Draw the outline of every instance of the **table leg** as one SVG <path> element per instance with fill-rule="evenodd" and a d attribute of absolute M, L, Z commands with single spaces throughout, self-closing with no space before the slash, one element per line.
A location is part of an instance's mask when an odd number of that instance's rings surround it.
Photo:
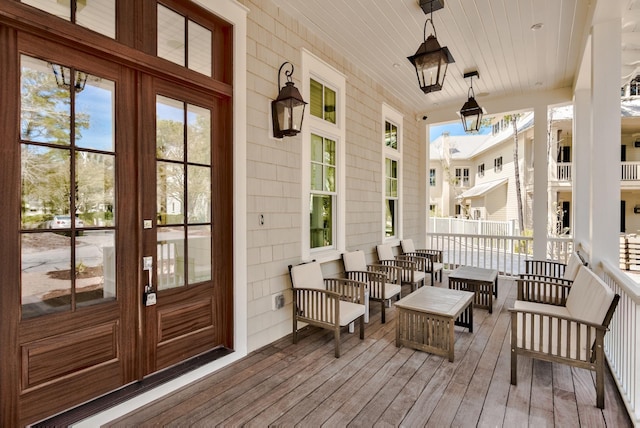
<path fill-rule="evenodd" d="M 449 337 L 448 354 L 448 358 L 450 362 L 454 362 L 454 320 L 450 318 L 449 323 Z"/>

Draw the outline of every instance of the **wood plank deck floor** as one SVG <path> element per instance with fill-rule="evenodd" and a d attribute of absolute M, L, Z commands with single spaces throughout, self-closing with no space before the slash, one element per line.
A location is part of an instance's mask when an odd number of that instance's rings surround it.
<path fill-rule="evenodd" d="M 413 426 L 500 427 L 532 426 L 585 427 L 628 427 L 632 426 L 612 378 L 607 369 L 605 410 L 595 407 L 595 380 L 591 371 L 519 357 L 517 386 L 510 385 L 509 309 L 515 298 L 515 285 L 512 280 L 500 278 L 500 292 L 492 315 L 486 310 L 474 310 L 474 333 L 456 326 L 455 361 L 395 345 L 396 308 L 387 308 L 387 323 L 381 325 L 379 305 L 372 305 L 371 318 L 365 329 L 365 340 L 359 340 L 358 334 L 343 333 L 341 339 L 342 353 L 339 359 L 334 358 L 333 333 L 313 327 L 304 328 L 297 345 L 292 344 L 290 335 L 190 385 L 110 423 L 114 427 L 163 426 L 190 427 L 235 426 L 260 427 L 273 426 L 330 427 L 351 426 L 362 427 Z"/>

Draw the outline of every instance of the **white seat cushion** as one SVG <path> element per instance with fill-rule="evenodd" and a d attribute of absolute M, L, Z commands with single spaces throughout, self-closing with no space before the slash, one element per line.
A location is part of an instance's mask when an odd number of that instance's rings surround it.
<path fill-rule="evenodd" d="M 345 326 L 349 324 L 355 320 L 359 317 L 365 315 L 365 306 L 361 304 L 351 303 L 353 302 L 339 301 L 340 309 L 340 318 L 339 323 L 341 326 Z"/>
<path fill-rule="evenodd" d="M 395 296 L 401 292 L 401 285 L 397 284 L 386 283 L 384 289 L 384 300 L 386 300 L 390 299 Z"/>
<path fill-rule="evenodd" d="M 404 253 L 412 253 L 416 252 L 416 250 L 412 239 L 405 239 L 401 241 L 401 246 L 403 254 Z"/>
<path fill-rule="evenodd" d="M 433 263 L 433 271 L 436 272 L 442 270 L 443 270 L 443 264 L 441 263 Z"/>
<path fill-rule="evenodd" d="M 599 277 L 588 268 L 581 265 L 569 292 L 566 303 L 566 307 L 572 317 L 598 324 L 602 324 L 609 308 L 614 298 L 615 294 Z"/>
<path fill-rule="evenodd" d="M 367 271 L 366 259 L 363 250 L 356 250 L 358 251 L 348 252 L 343 254 L 343 259 L 345 271 L 349 272 L 356 271 Z"/>
<path fill-rule="evenodd" d="M 566 265 L 564 273 L 563 278 L 573 281 L 575 278 L 582 263 L 579 256 L 574 252 L 572 252 Z"/>
<path fill-rule="evenodd" d="M 420 271 L 414 271 L 414 282 L 419 282 L 424 280 L 425 278 L 426 277 L 424 272 Z"/>
<path fill-rule="evenodd" d="M 320 264 L 316 262 L 311 262 L 309 263 L 301 264 L 292 267 L 291 271 L 292 285 L 297 288 L 305 288 L 326 289 L 324 282 Z"/>
<path fill-rule="evenodd" d="M 377 252 L 379 260 L 393 260 L 395 259 L 391 245 L 387 244 L 379 244 L 381 245 L 377 245 Z"/>

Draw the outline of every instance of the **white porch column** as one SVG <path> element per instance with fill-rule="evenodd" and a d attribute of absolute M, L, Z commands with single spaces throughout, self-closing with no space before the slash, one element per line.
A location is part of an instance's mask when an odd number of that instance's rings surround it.
<path fill-rule="evenodd" d="M 420 198 L 418 206 L 423 210 L 418 217 L 421 220 L 418 225 L 419 229 L 418 231 L 421 238 L 419 241 L 421 248 L 428 248 L 425 246 L 428 241 L 427 236 L 430 213 L 429 207 L 430 201 L 430 187 L 426 180 L 430 166 L 430 153 L 429 126 L 423 122 L 418 124 L 419 131 L 418 134 L 418 140 L 422 142 L 420 151 L 422 160 L 419 166 L 419 177 L 420 185 L 418 186 Z"/>
<path fill-rule="evenodd" d="M 547 146 L 547 112 L 548 106 L 545 104 L 539 104 L 534 107 L 534 163 L 535 161 L 534 174 L 533 219 L 533 258 L 543 260 L 547 258 L 548 214 L 548 169 Z"/>
<path fill-rule="evenodd" d="M 591 103 L 592 109 L 592 139 L 590 176 L 591 180 L 591 197 L 590 201 L 591 223 L 591 248 L 593 265 L 605 260 L 615 267 L 618 263 L 619 253 L 620 205 L 620 165 L 621 119 L 620 81 L 621 69 L 621 23 L 619 17 L 594 24 L 592 28 L 592 53 L 591 57 L 592 83 Z"/>
<path fill-rule="evenodd" d="M 589 89 L 579 89 L 574 94 L 573 146 L 572 153 L 572 203 L 571 207 L 572 217 L 572 235 L 575 243 L 591 244 L 590 228 L 590 219 L 591 195 L 590 191 L 591 163 L 591 98 Z"/>

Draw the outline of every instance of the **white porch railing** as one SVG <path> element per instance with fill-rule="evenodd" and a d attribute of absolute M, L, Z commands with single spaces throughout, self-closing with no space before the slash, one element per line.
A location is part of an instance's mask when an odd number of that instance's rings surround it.
<path fill-rule="evenodd" d="M 571 181 L 572 177 L 572 163 L 557 163 L 557 180 L 560 181 Z"/>
<path fill-rule="evenodd" d="M 625 161 L 627 162 L 621 162 L 622 175 L 621 178 L 622 181 L 635 181 L 640 180 L 640 162 Z"/>
<path fill-rule="evenodd" d="M 434 233 L 457 234 L 492 235 L 507 236 L 513 236 L 517 231 L 515 221 L 502 221 L 476 220 L 447 217 L 429 217 L 430 226 L 429 230 Z"/>
<path fill-rule="evenodd" d="M 473 266 L 498 270 L 501 275 L 513 276 L 525 271 L 524 261 L 532 258 L 533 237 L 517 236 L 487 235 L 444 233 L 428 233 L 427 238 L 427 247 L 443 251 L 443 261 L 445 268 L 451 270 L 461 265 Z M 566 262 L 573 248 L 571 238 L 554 238 L 549 240 L 547 258 L 560 261 Z"/>
<path fill-rule="evenodd" d="M 640 426 L 640 352 L 638 348 L 640 343 L 640 287 L 637 281 L 640 281 L 640 276 L 636 273 L 632 274 L 626 273 L 606 263 L 602 263 L 598 267 L 605 282 L 612 288 L 614 292 L 620 295 L 620 300 L 609 326 L 610 330 L 605 336 L 605 353 L 613 376 L 634 425 Z M 634 274 L 637 279 L 632 278 Z"/>

